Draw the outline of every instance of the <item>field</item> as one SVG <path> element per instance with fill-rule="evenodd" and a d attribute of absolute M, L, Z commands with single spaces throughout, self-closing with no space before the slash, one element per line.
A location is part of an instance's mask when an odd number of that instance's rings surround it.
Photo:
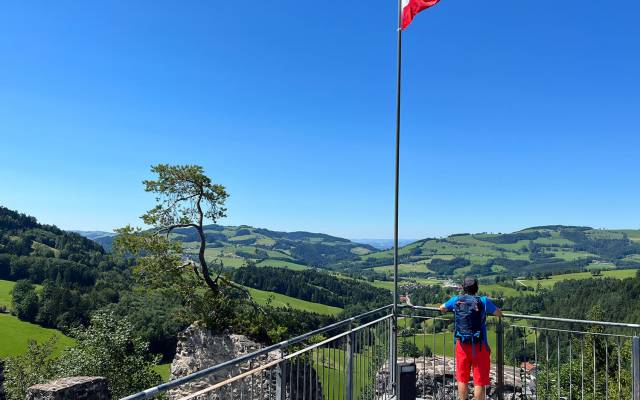
<path fill-rule="evenodd" d="M 566 271 L 627 268 L 640 265 L 640 247 L 633 247 L 632 253 L 619 251 L 615 255 L 602 250 L 597 241 L 602 240 L 620 241 L 617 245 L 620 249 L 627 245 L 640 242 L 640 230 L 608 230 L 566 226 L 544 226 L 525 229 L 517 232 L 502 234 L 485 233 L 473 234 L 455 234 L 445 238 L 420 240 L 400 248 L 398 252 L 400 256 L 399 275 L 406 277 L 420 273 L 436 276 L 458 278 L 463 275 L 472 273 L 486 278 L 499 274 L 515 276 L 540 272 L 562 273 Z M 390 275 L 394 272 L 391 263 L 393 253 L 391 249 L 372 253 L 362 257 L 362 268 L 371 268 L 374 272 Z M 515 291 L 495 287 L 506 295 L 513 295 Z M 447 261 L 454 258 L 463 258 L 448 265 Z M 436 259 L 444 261 L 434 266 Z M 588 266 L 584 260 L 594 261 Z M 624 258 L 624 264 L 615 261 Z"/>
<path fill-rule="evenodd" d="M 56 345 L 54 355 L 59 354 L 62 349 L 74 345 L 74 340 L 66 336 L 54 329 L 47 329 L 27 322 L 21 321 L 15 316 L 4 314 L 0 314 L 0 344 L 0 358 L 18 355 L 25 353 L 27 349 L 28 340 L 35 340 L 42 343 L 52 337 L 58 338 Z"/>
<path fill-rule="evenodd" d="M 15 282 L 0 280 L 0 306 L 5 306 L 8 310 L 11 305 L 11 293 L 15 284 Z"/>
<path fill-rule="evenodd" d="M 329 306 L 298 299 L 280 294 L 251 288 L 247 288 L 249 291 L 253 299 L 259 304 L 264 305 L 270 302 L 270 305 L 276 307 L 287 307 L 328 315 L 336 315 L 343 311 L 341 308 Z"/>
<path fill-rule="evenodd" d="M 9 311 L 11 308 L 12 294 L 13 287 L 15 286 L 15 282 L 12 281 L 0 280 L 0 306 L 5 306 Z M 42 290 L 42 285 L 35 285 L 36 291 Z"/>
<path fill-rule="evenodd" d="M 557 282 L 572 279 L 577 280 L 594 278 L 590 272 L 581 272 L 579 273 L 572 273 L 568 274 L 554 275 L 547 279 L 538 280 L 534 279 L 523 280 L 519 281 L 531 287 L 537 288 L 539 282 L 542 288 L 551 288 Z M 610 270 L 601 272 L 603 277 L 622 279 L 633 277 L 635 277 L 638 270 L 634 269 L 627 269 L 625 270 Z"/>
<path fill-rule="evenodd" d="M 47 329 L 40 326 L 19 320 L 17 317 L 7 314 L 0 314 L 0 348 L 0 358 L 22 354 L 27 351 L 27 345 L 29 340 L 35 340 L 38 342 L 44 342 L 54 335 L 57 339 L 55 354 L 57 354 L 64 348 L 73 345 L 74 341 L 60 332 L 54 329 Z M 11 292 L 16 283 L 11 281 L 0 280 L 0 304 L 10 309 L 11 301 Z"/>
<path fill-rule="evenodd" d="M 479 287 L 480 293 L 484 293 L 490 296 L 501 297 L 514 297 L 519 295 L 523 292 L 518 292 L 517 290 L 512 288 L 503 286 L 496 284 L 480 284 Z"/>
<path fill-rule="evenodd" d="M 276 267 L 285 268 L 293 270 L 305 270 L 310 268 L 307 266 L 288 261 L 278 260 L 267 259 L 259 262 L 259 263 L 255 264 L 260 267 Z"/>

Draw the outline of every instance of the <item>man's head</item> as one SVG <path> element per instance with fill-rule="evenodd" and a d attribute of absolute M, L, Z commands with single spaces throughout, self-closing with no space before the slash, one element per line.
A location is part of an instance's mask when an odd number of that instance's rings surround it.
<path fill-rule="evenodd" d="M 472 277 L 465 277 L 463 281 L 462 287 L 465 294 L 475 295 L 478 291 L 478 280 Z"/>

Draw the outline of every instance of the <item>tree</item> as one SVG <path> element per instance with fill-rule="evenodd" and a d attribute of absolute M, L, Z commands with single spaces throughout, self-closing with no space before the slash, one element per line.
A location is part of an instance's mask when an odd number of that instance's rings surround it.
<path fill-rule="evenodd" d="M 75 346 L 67 349 L 61 354 L 57 367 L 57 376 L 103 376 L 107 378 L 109 390 L 114 398 L 119 398 L 161 383 L 161 377 L 151 368 L 159 361 L 159 357 L 154 356 L 148 352 L 148 344 L 135 334 L 132 326 L 127 319 L 117 317 L 111 312 L 102 311 L 96 313 L 91 319 L 91 325 L 85 329 L 76 329 L 71 332 L 77 341 Z"/>
<path fill-rule="evenodd" d="M 138 258 L 138 269 L 147 280 L 157 278 L 166 278 L 168 274 L 172 275 L 172 281 L 181 278 L 185 269 L 190 268 L 195 278 L 204 282 L 214 295 L 220 291 L 220 281 L 225 279 L 222 274 L 224 266 L 219 261 L 217 270 L 213 274 L 205 255 L 207 242 L 204 227 L 205 220 L 214 223 L 226 216 L 225 200 L 229 197 L 223 185 L 213 183 L 209 177 L 205 175 L 202 167 L 193 165 L 174 165 L 160 164 L 152 167 L 151 171 L 157 175 L 157 179 L 144 181 L 145 191 L 156 194 L 156 205 L 141 217 L 144 223 L 152 226 L 151 231 L 143 231 L 130 226 L 117 230 L 120 234 L 116 239 L 114 244 L 117 250 L 142 256 Z M 195 229 L 199 242 L 197 262 L 193 260 L 192 256 L 184 253 L 180 243 L 170 240 L 170 234 L 177 229 Z"/>
<path fill-rule="evenodd" d="M 29 341 L 26 353 L 18 356 L 10 357 L 6 360 L 5 371 L 5 381 L 4 383 L 8 400 L 21 400 L 25 399 L 27 389 L 33 385 L 46 382 L 52 379 L 56 376 L 56 369 L 53 355 L 56 339 L 53 337 L 47 341 L 40 344 L 33 340 Z"/>
<path fill-rule="evenodd" d="M 256 311 L 265 312 L 251 300 L 249 292 L 223 275 L 223 264 L 219 261 L 214 272 L 205 256 L 207 238 L 204 229 L 205 220 L 214 223 L 227 214 L 224 204 L 228 196 L 224 186 L 213 183 L 200 166 L 172 166 L 161 164 L 151 168 L 157 179 L 144 181 L 145 191 L 156 194 L 156 206 L 142 216 L 143 223 L 153 226 L 150 231 L 129 226 L 116 230 L 119 234 L 114 241 L 114 251 L 136 259 L 134 271 L 140 282 L 148 289 L 170 289 L 179 294 L 190 315 L 185 318 L 201 320 L 214 332 L 221 332 L 231 327 L 236 327 L 244 314 L 255 315 Z M 182 248 L 182 242 L 171 239 L 171 233 L 176 231 L 185 232 L 186 229 L 195 230 L 199 241 L 197 260 Z M 240 327 L 240 331 L 253 331 L 255 327 Z M 256 330 L 266 332 L 270 327 L 263 326 Z"/>
<path fill-rule="evenodd" d="M 12 291 L 12 305 L 13 311 L 20 319 L 28 321 L 34 321 L 38 312 L 39 306 L 38 297 L 35 291 L 35 286 L 30 281 L 22 280 L 17 282 Z"/>
<path fill-rule="evenodd" d="M 198 260 L 202 277 L 211 290 L 215 292 L 218 290 L 218 281 L 221 275 L 221 267 L 218 271 L 216 278 L 212 279 L 205 255 L 206 243 L 206 238 L 203 227 L 204 221 L 208 220 L 213 223 L 226 216 L 225 200 L 229 197 L 223 185 L 212 183 L 211 179 L 205 175 L 202 167 L 193 165 L 173 166 L 161 164 L 152 167 L 152 172 L 157 174 L 157 180 L 144 180 L 145 191 L 157 194 L 157 205 L 142 216 L 144 223 L 153 226 L 158 233 L 164 233 L 168 236 L 173 230 L 180 228 L 192 228 L 196 230 L 200 241 Z M 193 271 L 198 274 L 197 269 Z"/>

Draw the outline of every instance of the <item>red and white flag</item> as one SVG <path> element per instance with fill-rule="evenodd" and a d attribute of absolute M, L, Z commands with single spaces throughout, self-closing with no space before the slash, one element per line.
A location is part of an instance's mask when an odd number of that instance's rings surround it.
<path fill-rule="evenodd" d="M 405 29 L 412 21 L 415 16 L 420 12 L 438 3 L 441 0 L 402 0 L 402 18 L 401 29 Z"/>

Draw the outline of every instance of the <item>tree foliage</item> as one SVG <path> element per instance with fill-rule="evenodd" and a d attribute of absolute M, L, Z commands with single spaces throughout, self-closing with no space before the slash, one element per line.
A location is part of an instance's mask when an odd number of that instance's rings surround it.
<path fill-rule="evenodd" d="M 46 382 L 57 376 L 57 369 L 53 355 L 53 351 L 55 344 L 55 336 L 48 341 L 43 343 L 38 343 L 32 340 L 29 341 L 26 353 L 21 355 L 8 358 L 5 362 L 5 380 L 4 384 L 7 397 L 8 400 L 24 400 L 26 396 L 26 392 L 29 387 L 37 384 Z"/>
<path fill-rule="evenodd" d="M 159 357 L 154 356 L 148 352 L 148 344 L 136 334 L 130 322 L 126 319 L 120 318 L 109 312 L 98 312 L 91 319 L 91 324 L 87 329 L 75 329 L 72 335 L 78 341 L 76 345 L 65 350 L 57 362 L 57 372 L 59 376 L 106 376 L 109 389 L 114 398 L 120 398 L 132 393 L 146 389 L 161 382 L 161 377 L 151 368 L 159 361 Z"/>
<path fill-rule="evenodd" d="M 148 353 L 148 344 L 136 334 L 127 318 L 120 318 L 109 312 L 99 312 L 92 316 L 90 327 L 74 329 L 72 333 L 77 342 L 75 346 L 65 349 L 58 358 L 54 358 L 55 338 L 40 344 L 30 340 L 26 354 L 7 359 L 5 373 L 6 379 L 5 383 L 9 400 L 24 400 L 28 388 L 36 384 L 44 383 L 57 378 L 73 376 L 102 376 L 106 378 L 109 390 L 114 398 L 119 398 L 160 383 L 161 377 L 152 369 L 160 358 Z"/>

